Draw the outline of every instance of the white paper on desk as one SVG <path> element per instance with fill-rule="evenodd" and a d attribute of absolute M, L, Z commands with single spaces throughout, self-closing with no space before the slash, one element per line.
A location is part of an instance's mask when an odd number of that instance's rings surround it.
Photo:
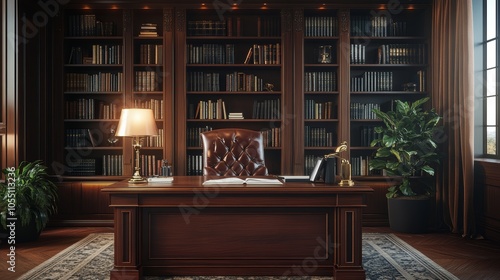
<path fill-rule="evenodd" d="M 147 179 L 148 183 L 169 183 L 173 181 L 175 179 L 172 177 L 150 177 L 148 178 Z"/>
<path fill-rule="evenodd" d="M 226 177 L 228 178 L 218 179 L 214 179 L 208 180 L 203 183 L 203 185 L 240 185 L 247 184 L 252 185 L 257 184 L 261 185 L 276 184 L 283 184 L 280 180 L 272 178 L 251 178 L 251 177 L 244 179 L 239 178 L 235 177 Z"/>

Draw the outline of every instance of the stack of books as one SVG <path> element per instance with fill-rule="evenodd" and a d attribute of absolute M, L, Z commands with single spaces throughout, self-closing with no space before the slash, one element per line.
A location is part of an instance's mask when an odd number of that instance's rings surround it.
<path fill-rule="evenodd" d="M 228 118 L 231 119 L 244 119 L 243 114 L 242 112 L 230 112 Z"/>
<path fill-rule="evenodd" d="M 155 23 L 143 23 L 140 30 L 139 37 L 158 37 L 157 28 L 157 24 Z"/>

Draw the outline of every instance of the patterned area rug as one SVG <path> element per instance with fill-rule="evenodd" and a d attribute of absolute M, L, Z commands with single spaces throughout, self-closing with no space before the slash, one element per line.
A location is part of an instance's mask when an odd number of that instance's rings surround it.
<path fill-rule="evenodd" d="M 363 265 L 366 271 L 366 279 L 448 279 L 459 280 L 457 278 L 393 234 L 365 233 L 363 237 Z M 101 233 L 99 234 L 92 234 L 64 250 L 19 278 L 24 280 L 55 279 L 109 279 L 109 272 L 113 267 L 113 233 Z M 331 280 L 331 277 L 228 277 L 224 276 L 216 277 L 146 277 L 147 280 L 262 280 L 306 279 L 311 280 Z"/>

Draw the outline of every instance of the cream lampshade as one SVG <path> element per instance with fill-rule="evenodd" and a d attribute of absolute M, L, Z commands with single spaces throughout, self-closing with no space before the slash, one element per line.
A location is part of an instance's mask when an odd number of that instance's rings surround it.
<path fill-rule="evenodd" d="M 133 177 L 128 181 L 131 183 L 142 183 L 147 181 L 140 175 L 139 158 L 139 153 L 141 146 L 141 137 L 152 136 L 158 136 L 158 131 L 153 111 L 150 109 L 143 109 L 136 108 L 132 109 L 122 109 L 118 126 L 116 132 L 116 136 L 129 137 L 133 137 L 133 147 L 135 151 L 135 169 Z"/>

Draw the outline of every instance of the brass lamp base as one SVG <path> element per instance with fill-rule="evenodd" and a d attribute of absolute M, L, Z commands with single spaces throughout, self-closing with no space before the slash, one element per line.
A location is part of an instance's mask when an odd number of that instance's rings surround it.
<path fill-rule="evenodd" d="M 132 177 L 128 182 L 134 184 L 141 183 L 145 183 L 148 181 L 140 175 L 139 169 L 140 168 L 136 167 L 136 170 L 133 176 Z"/>
<path fill-rule="evenodd" d="M 128 183 L 136 184 L 141 183 L 146 183 L 147 181 L 147 180 L 141 177 L 139 178 L 133 178 L 129 179 Z"/>
<path fill-rule="evenodd" d="M 339 186 L 354 186 L 354 181 L 350 180 L 342 180 L 339 182 Z"/>

